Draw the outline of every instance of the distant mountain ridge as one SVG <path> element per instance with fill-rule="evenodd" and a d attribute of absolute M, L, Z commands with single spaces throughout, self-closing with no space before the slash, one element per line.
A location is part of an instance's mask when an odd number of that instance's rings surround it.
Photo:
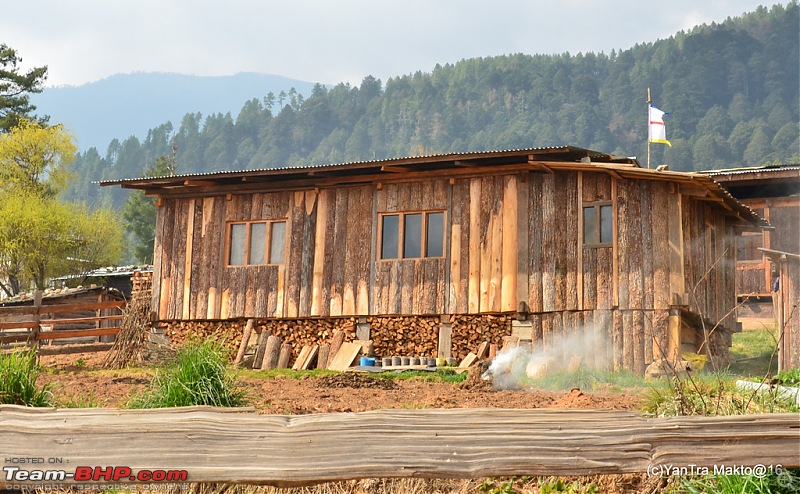
<path fill-rule="evenodd" d="M 299 94 L 309 94 L 315 83 L 275 75 L 254 73 L 240 73 L 228 76 L 198 76 L 173 73 L 132 73 L 114 75 L 98 81 L 78 86 L 46 87 L 41 94 L 30 95 L 39 115 L 50 115 L 50 123 L 62 123 L 75 135 L 81 152 L 93 147 L 103 154 L 113 138 L 121 140 L 133 135 L 141 139 L 147 135 L 148 130 L 169 121 L 177 128 L 185 114 L 199 112 L 205 115 L 231 112 L 235 117 L 246 101 L 254 97 L 263 97 L 272 91 L 277 97 L 281 91 L 288 92 L 293 86 Z"/>

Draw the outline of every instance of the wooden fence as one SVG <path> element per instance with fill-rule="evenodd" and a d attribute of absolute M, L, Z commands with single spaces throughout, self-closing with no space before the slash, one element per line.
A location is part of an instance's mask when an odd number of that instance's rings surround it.
<path fill-rule="evenodd" d="M 186 482 L 221 482 L 290 486 L 351 479 L 388 477 L 423 478 L 478 478 L 490 476 L 616 474 L 646 472 L 659 475 L 683 467 L 698 469 L 747 467 L 800 468 L 800 414 L 775 414 L 709 417 L 648 418 L 633 412 L 595 410 L 533 409 L 384 410 L 358 413 L 341 413 L 295 416 L 261 415 L 235 409 L 197 407 L 151 410 L 84 409 L 36 409 L 6 405 L 0 407 L 0 457 L 12 462 L 33 459 L 17 466 L 24 470 L 62 468 L 71 473 L 78 467 L 128 467 L 135 473 L 118 480 L 132 483 L 138 470 L 186 471 Z"/>
<path fill-rule="evenodd" d="M 72 353 L 76 348 L 50 348 L 40 347 L 40 342 L 112 335 L 118 334 L 120 330 L 119 323 L 123 318 L 121 310 L 125 305 L 125 300 L 99 300 L 95 302 L 82 302 L 66 304 L 43 305 L 40 291 L 35 295 L 33 306 L 0 307 L 0 349 L 22 343 L 37 349 L 41 354 Z M 79 351 L 103 350 L 110 348 L 110 344 L 102 344 L 95 345 L 84 345 Z M 77 312 L 94 312 L 95 316 L 77 317 L 55 317 L 59 314 L 67 314 Z M 95 328 L 75 329 L 54 329 L 58 326 L 80 325 L 94 323 Z"/>

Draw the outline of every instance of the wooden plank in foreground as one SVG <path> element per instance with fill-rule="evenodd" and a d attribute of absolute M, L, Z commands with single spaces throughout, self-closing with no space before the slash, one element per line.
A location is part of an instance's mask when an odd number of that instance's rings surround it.
<path fill-rule="evenodd" d="M 147 410 L 87 409 L 36 409 L 0 404 L 0 458 L 45 458 L 44 466 L 24 464 L 25 469 L 48 468 L 48 458 L 62 458 L 66 469 L 78 466 L 127 466 L 135 471 L 143 469 L 188 470 L 187 482 L 214 482 L 289 485 L 305 485 L 329 481 L 374 477 L 473 478 L 491 476 L 612 474 L 645 472 L 650 465 L 745 466 L 780 464 L 785 468 L 800 467 L 800 414 L 779 414 L 709 417 L 646 418 L 631 412 L 553 409 L 515 410 L 501 409 L 397 410 L 293 416 L 261 415 L 205 407 Z"/>

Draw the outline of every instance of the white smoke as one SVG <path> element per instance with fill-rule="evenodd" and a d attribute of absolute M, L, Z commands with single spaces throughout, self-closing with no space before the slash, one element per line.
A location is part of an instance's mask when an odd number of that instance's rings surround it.
<path fill-rule="evenodd" d="M 502 349 L 481 378 L 493 381 L 494 389 L 519 389 L 530 386 L 533 380 L 554 372 L 575 371 L 591 362 L 592 368 L 607 368 L 609 364 L 607 348 L 612 344 L 608 334 L 604 335 L 593 326 L 581 326 L 567 336 L 556 339 L 543 348 L 540 344 L 535 350 L 528 344 Z"/>

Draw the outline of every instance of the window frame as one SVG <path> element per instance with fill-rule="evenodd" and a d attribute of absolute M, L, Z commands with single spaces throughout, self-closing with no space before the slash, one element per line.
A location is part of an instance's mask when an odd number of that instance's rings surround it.
<path fill-rule="evenodd" d="M 447 247 L 446 241 L 447 235 L 447 213 L 445 209 L 437 209 L 435 210 L 418 210 L 398 211 L 394 212 L 388 211 L 378 213 L 377 223 L 378 229 L 376 241 L 376 246 L 377 252 L 376 261 L 393 261 L 427 259 L 446 259 Z M 416 257 L 406 257 L 405 250 L 405 241 L 406 235 L 405 228 L 405 216 L 416 214 L 422 215 L 422 224 L 420 240 L 420 256 Z M 383 258 L 383 233 L 384 217 L 389 216 L 398 216 L 397 247 L 397 257 L 387 258 Z M 428 256 L 429 214 L 442 214 L 442 230 L 441 247 L 442 255 L 438 256 Z"/>
<path fill-rule="evenodd" d="M 226 268 L 254 267 L 261 266 L 281 266 L 285 265 L 286 259 L 286 253 L 288 242 L 288 218 L 277 218 L 275 219 L 265 219 L 234 221 L 236 220 L 226 222 L 224 262 Z M 265 224 L 264 245 L 264 258 L 262 263 L 250 263 L 252 229 L 254 224 Z M 231 264 L 232 242 L 233 225 L 245 225 L 244 251 L 242 264 Z M 273 228 L 276 223 L 284 223 L 284 235 L 282 263 L 271 263 L 272 253 L 272 236 Z"/>
<path fill-rule="evenodd" d="M 613 247 L 614 243 L 614 220 L 615 214 L 614 205 L 612 200 L 598 200 L 600 201 L 583 202 L 581 205 L 581 222 L 582 228 L 580 233 L 583 247 L 592 248 L 602 248 Z M 585 213 L 585 209 L 594 209 L 595 213 L 596 230 L 595 228 L 596 236 L 593 242 L 587 242 L 586 236 Z M 602 215 L 601 211 L 604 206 L 611 207 L 611 212 L 610 225 L 612 234 L 610 239 L 605 242 L 601 242 L 602 234 Z"/>

